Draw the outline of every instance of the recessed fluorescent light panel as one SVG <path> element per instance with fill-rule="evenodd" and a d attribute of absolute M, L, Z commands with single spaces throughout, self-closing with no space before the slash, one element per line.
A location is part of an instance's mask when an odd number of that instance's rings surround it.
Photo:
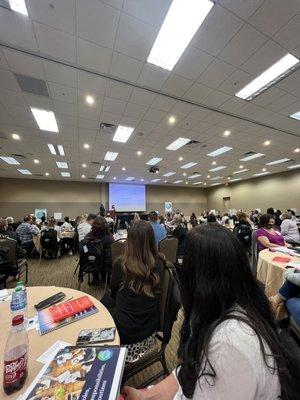
<path fill-rule="evenodd" d="M 239 181 L 242 179 L 240 178 L 234 178 L 236 179 L 231 179 L 230 182 L 234 182 Z"/>
<path fill-rule="evenodd" d="M 26 16 L 28 16 L 28 11 L 25 2 L 25 0 L 9 0 L 9 5 L 11 9 L 12 10 L 16 12 L 20 13 Z"/>
<path fill-rule="evenodd" d="M 98 174 L 96 177 L 96 179 L 103 179 L 104 177 L 104 175 L 102 175 Z"/>
<path fill-rule="evenodd" d="M 182 180 L 177 180 L 172 183 L 176 184 L 181 183 L 184 181 Z"/>
<path fill-rule="evenodd" d="M 160 67 L 171 71 L 181 56 L 195 34 L 214 5 L 212 1 L 208 0 L 173 0 L 149 55 L 147 62 L 154 64 Z"/>
<path fill-rule="evenodd" d="M 233 174 L 237 174 L 242 173 L 249 171 L 249 169 L 244 169 L 240 170 L 233 172 Z"/>
<path fill-rule="evenodd" d="M 128 177 L 124 180 L 131 181 L 135 180 L 135 177 L 130 176 Z"/>
<path fill-rule="evenodd" d="M 176 174 L 176 172 L 169 172 L 163 175 L 164 177 L 168 177 Z"/>
<path fill-rule="evenodd" d="M 27 169 L 18 169 L 19 172 L 24 175 L 31 175 L 32 173 Z"/>
<path fill-rule="evenodd" d="M 208 154 L 207 155 L 207 156 L 214 157 L 218 156 L 222 154 L 231 150 L 232 150 L 232 147 L 225 146 L 223 147 L 222 147 Z"/>
<path fill-rule="evenodd" d="M 299 111 L 295 113 L 291 115 L 290 114 L 290 118 L 297 119 L 295 120 L 300 120 L 300 111 Z"/>
<path fill-rule="evenodd" d="M 212 169 L 208 170 L 211 172 L 214 172 L 225 169 L 226 168 L 228 167 L 225 166 L 220 166 L 216 167 Z"/>
<path fill-rule="evenodd" d="M 193 185 L 198 185 L 204 183 L 202 182 L 193 182 Z"/>
<path fill-rule="evenodd" d="M 285 76 L 292 72 L 295 66 L 300 60 L 291 54 L 288 53 L 278 61 L 261 74 L 242 89 L 234 95 L 245 100 L 251 100 L 258 95 L 267 89 Z"/>
<path fill-rule="evenodd" d="M 214 183 L 209 186 L 214 186 L 221 185 L 221 183 L 219 181 L 218 183 Z"/>
<path fill-rule="evenodd" d="M 248 161 L 261 157 L 265 156 L 265 154 L 261 153 L 255 153 L 250 155 L 240 159 L 240 161 Z"/>
<path fill-rule="evenodd" d="M 286 168 L 291 169 L 299 168 L 300 166 L 300 164 L 296 164 L 298 165 L 293 165 Z"/>
<path fill-rule="evenodd" d="M 266 175 L 271 173 L 269 172 L 263 172 L 255 174 L 252 176 L 257 176 L 255 177 Z"/>
<path fill-rule="evenodd" d="M 189 140 L 191 139 L 183 138 L 179 138 L 173 142 L 167 147 L 166 148 L 167 150 L 171 150 L 175 151 L 182 147 L 191 141 Z"/>
<path fill-rule="evenodd" d="M 113 140 L 114 141 L 124 143 L 126 143 L 133 132 L 135 128 L 124 126 L 119 125 L 114 135 Z"/>
<path fill-rule="evenodd" d="M 64 149 L 62 145 L 56 145 L 58 146 L 51 144 L 47 144 L 48 147 L 50 152 L 52 155 L 56 155 L 58 154 L 62 156 L 66 156 L 65 155 Z"/>
<path fill-rule="evenodd" d="M 7 157 L 1 156 L 3 157 L 0 157 L 2 160 L 8 164 L 15 165 L 20 165 L 20 164 L 15 158 L 11 157 Z"/>
<path fill-rule="evenodd" d="M 161 161 L 163 159 L 161 158 L 155 157 L 151 159 L 145 164 L 150 165 L 155 165 Z"/>
<path fill-rule="evenodd" d="M 194 174 L 190 176 L 189 175 L 188 179 L 193 179 L 197 178 L 201 176 L 201 174 Z"/>
<path fill-rule="evenodd" d="M 196 163 L 198 162 L 191 162 L 186 164 L 180 167 L 183 169 L 187 169 L 192 167 L 198 164 Z"/>
<path fill-rule="evenodd" d="M 287 158 L 283 158 L 283 159 L 276 160 L 271 162 L 266 163 L 266 165 L 275 165 L 283 163 L 290 161 L 291 160 Z"/>
<path fill-rule="evenodd" d="M 110 152 L 108 151 L 105 156 L 104 159 L 107 161 L 113 161 L 117 158 L 119 153 L 115 152 Z"/>
<path fill-rule="evenodd" d="M 56 161 L 57 167 L 61 169 L 67 169 L 68 167 L 68 166 L 67 162 L 62 162 Z"/>
<path fill-rule="evenodd" d="M 154 182 L 159 182 L 161 179 L 158 178 L 156 179 L 151 180 L 151 182 L 156 183 Z"/>
<path fill-rule="evenodd" d="M 213 181 L 214 180 L 218 180 L 223 178 L 223 176 L 217 176 L 209 179 Z"/>
<path fill-rule="evenodd" d="M 110 166 L 101 165 L 99 169 L 100 172 L 108 172 L 110 168 Z"/>
<path fill-rule="evenodd" d="M 70 173 L 68 172 L 61 172 L 61 176 L 66 177 L 70 177 Z"/>
<path fill-rule="evenodd" d="M 55 116 L 53 112 L 36 108 L 31 108 L 31 110 L 39 128 L 39 129 L 47 131 L 54 132 L 58 133 L 59 131 Z"/>

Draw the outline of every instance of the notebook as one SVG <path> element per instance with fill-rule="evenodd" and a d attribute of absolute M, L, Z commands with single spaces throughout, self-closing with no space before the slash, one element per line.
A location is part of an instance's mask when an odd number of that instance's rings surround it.
<path fill-rule="evenodd" d="M 292 259 L 290 258 L 277 256 L 275 257 L 274 257 L 272 261 L 276 262 L 287 263 Z"/>
<path fill-rule="evenodd" d="M 70 324 L 79 320 L 90 316 L 100 311 L 94 306 L 87 309 L 88 310 L 81 311 L 71 316 L 56 322 L 53 319 L 49 308 L 42 310 L 38 311 L 38 317 L 39 331 L 40 335 L 46 334 L 64 326 Z"/>
<path fill-rule="evenodd" d="M 86 347 L 70 346 L 59 350 L 53 359 L 45 365 L 22 397 L 22 400 L 42 399 L 99 400 L 116 400 L 119 394 L 125 362 L 126 352 L 126 347 Z"/>
<path fill-rule="evenodd" d="M 94 304 L 91 299 L 87 296 L 83 296 L 81 297 L 67 301 L 61 304 L 54 305 L 50 307 L 49 306 L 49 311 L 54 322 L 58 322 L 74 315 L 91 308 L 95 305 Z"/>

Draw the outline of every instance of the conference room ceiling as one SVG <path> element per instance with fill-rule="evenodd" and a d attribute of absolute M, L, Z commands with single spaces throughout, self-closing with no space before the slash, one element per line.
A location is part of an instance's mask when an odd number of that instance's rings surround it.
<path fill-rule="evenodd" d="M 249 179 L 262 172 L 277 173 L 300 163 L 300 133 L 300 121 L 289 117 L 300 110 L 300 68 L 249 102 L 234 95 L 253 79 L 289 52 L 300 59 L 300 0 L 218 0 L 172 71 L 160 68 L 146 61 L 172 0 L 26 0 L 29 17 L 0 6 L 0 157 L 15 157 L 21 165 L 10 165 L 0 159 L 0 176 L 10 178 L 67 180 L 80 181 L 129 182 L 125 178 L 132 177 L 137 182 L 204 187 L 237 179 Z M 60 133 L 39 130 L 30 107 L 54 111 Z M 113 142 L 113 132 L 99 129 L 101 123 L 134 127 L 134 132 L 126 143 Z M 165 149 L 179 137 L 196 141 L 175 151 Z M 158 174 L 149 174 L 147 162 L 154 157 L 163 158 L 157 165 L 160 169 Z M 50 153 L 48 144 L 63 145 L 65 156 L 55 156 Z M 249 161 L 240 161 L 248 151 L 266 155 Z M 225 146 L 233 149 L 214 158 L 206 155 Z M 105 161 L 104 157 L 107 151 L 120 153 L 115 161 Z M 59 169 L 55 161 L 68 162 L 68 169 Z M 292 161 L 271 165 L 265 164 L 286 158 Z M 33 175 L 22 175 L 17 169 L 28 169 Z M 191 162 L 198 164 L 185 170 L 180 167 Z M 111 167 L 108 172 L 99 172 L 100 165 Z M 94 105 L 87 104 L 86 96 L 94 97 Z M 70 178 L 61 177 L 61 170 L 70 172 Z M 20 135 L 20 140 L 13 139 L 12 134 Z M 220 166 L 227 167 L 216 171 L 209 171 Z M 202 176 L 190 179 L 194 172 Z M 104 175 L 104 179 L 96 179 L 96 175 Z M 172 125 L 169 121 L 170 117 L 176 118 Z M 237 175 L 232 172 L 246 169 Z M 168 172 L 176 173 L 165 177 Z"/>

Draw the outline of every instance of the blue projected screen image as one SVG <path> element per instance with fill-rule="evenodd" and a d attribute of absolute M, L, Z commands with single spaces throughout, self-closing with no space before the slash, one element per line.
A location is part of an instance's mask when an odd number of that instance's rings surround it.
<path fill-rule="evenodd" d="M 133 211 L 131 212 L 140 211 L 146 211 L 146 204 L 145 185 L 121 184 L 109 183 L 109 204 L 110 210 L 113 204 L 117 212 L 122 212 Z"/>

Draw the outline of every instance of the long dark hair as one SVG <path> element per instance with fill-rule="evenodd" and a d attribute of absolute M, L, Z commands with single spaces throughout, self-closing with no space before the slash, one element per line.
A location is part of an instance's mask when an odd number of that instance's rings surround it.
<path fill-rule="evenodd" d="M 97 216 L 99 217 L 96 217 L 92 225 L 91 231 L 89 234 L 90 237 L 95 239 L 103 237 L 105 235 L 110 234 L 109 228 L 107 222 L 105 218 L 101 216 Z"/>
<path fill-rule="evenodd" d="M 252 274 L 247 256 L 237 237 L 228 229 L 217 224 L 209 224 L 193 228 L 187 235 L 182 271 L 182 299 L 185 317 L 181 331 L 178 355 L 181 367 L 178 372 L 178 379 L 184 394 L 188 398 L 192 397 L 198 380 L 202 377 L 211 378 L 214 382 L 218 377 L 209 359 L 209 345 L 215 328 L 225 320 L 233 318 L 249 325 L 258 336 L 264 361 L 273 374 L 277 369 L 282 391 L 282 399 L 289 400 L 299 398 L 299 388 L 295 389 L 296 381 L 290 374 L 299 372 L 299 366 L 292 367 L 288 356 L 279 338 L 277 329 L 268 300 Z M 238 305 L 242 312 L 230 314 L 231 309 Z M 274 362 L 270 362 L 265 344 L 270 349 Z"/>
<path fill-rule="evenodd" d="M 124 254 L 122 258 L 122 265 L 125 275 L 125 285 L 135 292 L 141 294 L 148 296 L 154 296 L 159 283 L 159 277 L 154 271 L 154 267 L 159 258 L 157 247 L 155 243 L 155 239 L 153 230 L 151 224 L 143 220 L 135 222 L 129 229 Z"/>

